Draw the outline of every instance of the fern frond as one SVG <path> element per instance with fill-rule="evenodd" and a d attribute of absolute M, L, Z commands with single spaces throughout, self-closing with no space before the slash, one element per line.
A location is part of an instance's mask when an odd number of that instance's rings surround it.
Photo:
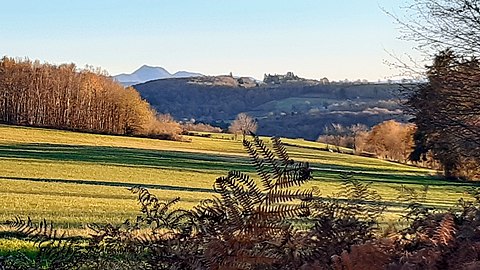
<path fill-rule="evenodd" d="M 280 138 L 278 137 L 272 137 L 271 139 L 273 146 L 273 148 L 276 154 L 280 159 L 282 161 L 283 165 L 290 165 L 292 162 L 292 160 L 290 160 L 288 153 Z"/>
<path fill-rule="evenodd" d="M 282 170 L 280 175 L 278 175 L 272 189 L 280 189 L 289 188 L 295 186 L 300 186 L 312 179 L 311 170 L 308 162 L 304 163 L 300 162 L 298 163 L 292 163 L 292 165 L 287 166 Z"/>
<path fill-rule="evenodd" d="M 303 203 L 299 205 L 285 205 L 261 206 L 259 208 L 259 213 L 260 215 L 265 214 L 265 215 L 281 219 L 293 217 L 303 217 L 308 216 L 309 212 L 308 206 L 307 208 Z"/>
<path fill-rule="evenodd" d="M 398 200 L 400 200 L 412 203 L 425 202 L 429 189 L 429 185 L 423 185 L 422 189 L 418 192 L 415 188 L 404 186 L 406 185 L 402 185 L 399 187 L 393 187 L 395 190 L 399 192 L 399 194 L 397 197 Z"/>
<path fill-rule="evenodd" d="M 349 199 L 364 200 L 378 200 L 378 194 L 375 190 L 371 190 L 370 187 L 371 183 L 363 183 L 356 179 L 354 179 L 351 173 L 341 174 L 343 190 L 342 194 Z"/>
<path fill-rule="evenodd" d="M 136 186 L 130 189 L 131 193 L 138 194 L 138 200 L 141 205 L 141 213 L 145 214 L 142 216 L 137 216 L 136 227 L 140 227 L 140 223 L 145 223 L 148 225 L 153 225 L 155 229 L 165 228 L 168 229 L 180 229 L 182 233 L 188 233 L 192 230 L 193 215 L 188 211 L 180 209 L 172 209 L 173 206 L 181 200 L 177 197 L 168 201 L 160 201 L 155 195 L 150 193 L 146 188 Z"/>
<path fill-rule="evenodd" d="M 443 246 L 448 246 L 455 238 L 455 234 L 456 232 L 454 216 L 451 214 L 446 214 L 442 219 L 437 229 L 433 238 L 433 239 L 436 244 L 436 245 Z"/>
<path fill-rule="evenodd" d="M 223 219 L 224 208 L 220 199 L 214 196 L 212 199 L 207 199 L 203 200 L 197 205 L 193 208 L 192 213 L 194 213 L 197 218 L 202 219 L 206 219 L 214 221 L 219 221 L 215 219 Z"/>
<path fill-rule="evenodd" d="M 262 155 L 263 160 L 265 161 L 272 170 L 272 171 L 278 175 L 279 173 L 280 175 L 280 165 L 278 160 L 274 153 L 266 145 L 264 141 L 262 140 L 257 136 L 256 136 L 252 139 L 254 139 L 254 144 L 256 148 Z"/>
<path fill-rule="evenodd" d="M 221 195 L 222 200 L 222 204 L 223 204 L 229 219 L 231 219 L 235 225 L 241 226 L 242 222 L 242 212 L 239 208 L 237 203 L 233 197 L 231 190 L 229 190 L 227 183 L 229 181 L 228 177 L 218 177 L 215 182 L 215 191 Z"/>
<path fill-rule="evenodd" d="M 37 264 L 41 264 L 45 263 L 49 265 L 54 269 L 61 268 L 66 269 L 65 267 L 68 265 L 75 254 L 74 244 L 73 240 L 65 239 L 65 234 L 58 234 L 58 231 L 54 227 L 53 222 L 48 222 L 44 219 L 37 224 L 34 224 L 29 216 L 26 220 L 17 216 L 13 221 L 8 222 L 8 224 L 19 232 L 25 234 L 28 238 L 34 242 L 34 246 L 38 248 L 39 251 L 33 259 L 33 263 Z"/>
<path fill-rule="evenodd" d="M 171 207 L 180 201 L 180 197 L 176 197 L 166 202 L 160 202 L 156 208 L 156 215 L 159 216 L 163 216 L 166 212 L 170 210 Z"/>
<path fill-rule="evenodd" d="M 47 222 L 45 218 L 37 224 L 39 225 L 33 223 L 29 216 L 26 220 L 18 216 L 16 216 L 13 221 L 6 222 L 8 225 L 17 231 L 31 238 L 39 241 L 55 239 L 55 240 L 64 236 L 65 235 L 58 235 L 58 233 L 54 226 L 53 222 Z"/>
<path fill-rule="evenodd" d="M 257 151 L 254 147 L 250 141 L 244 140 L 243 145 L 250 157 L 252 162 L 255 167 L 257 173 L 260 177 L 264 190 L 268 190 L 271 189 L 273 183 L 273 178 L 269 169 L 264 163 L 263 159 L 259 157 L 259 155 Z"/>
<path fill-rule="evenodd" d="M 264 195 L 258 188 L 258 187 L 252 178 L 245 174 L 237 171 L 230 171 L 228 174 L 228 178 L 234 180 L 235 180 L 240 184 L 246 187 L 244 191 L 248 193 L 249 196 L 253 197 L 252 203 L 257 203 L 263 200 L 264 196 Z"/>
<path fill-rule="evenodd" d="M 290 202 L 297 199 L 300 200 L 304 201 L 309 200 L 312 198 L 313 194 L 312 195 L 312 190 L 298 190 L 294 191 L 290 190 L 275 190 L 270 192 L 266 195 L 265 204 L 268 206 L 272 204 Z"/>

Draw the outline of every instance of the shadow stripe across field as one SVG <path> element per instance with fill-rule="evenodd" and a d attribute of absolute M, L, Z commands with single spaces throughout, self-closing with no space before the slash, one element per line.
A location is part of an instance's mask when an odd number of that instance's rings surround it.
<path fill-rule="evenodd" d="M 100 146 L 85 146 L 43 143 L 28 143 L 26 144 L 0 145 L 0 157 L 12 159 L 32 159 L 42 161 L 90 162 L 115 166 L 130 167 L 140 167 L 168 169 L 180 171 L 188 171 L 200 173 L 207 171 L 211 173 L 218 172 L 218 176 L 223 176 L 225 171 L 234 170 L 250 173 L 254 173 L 254 168 L 247 157 L 234 157 L 226 155 L 218 155 L 194 153 L 175 151 L 151 150 L 120 147 Z M 358 180 L 382 184 L 381 183 L 415 185 L 424 185 L 460 188 L 480 187 L 478 183 L 472 183 L 445 181 L 432 176 L 413 174 L 406 175 L 396 171 L 382 169 L 375 171 L 360 167 L 328 164 L 311 163 L 314 174 L 314 182 L 339 182 L 341 173 L 353 173 Z M 188 190 L 202 192 L 211 192 L 210 188 L 180 187 L 163 185 L 164 190 Z M 138 183 L 131 184 L 109 181 L 111 186 L 130 187 Z M 95 180 L 74 180 L 78 182 L 87 181 L 93 184 Z M 145 184 L 146 187 L 155 188 L 155 184 Z M 61 178 L 48 181 L 62 182 Z M 102 185 L 107 185 L 107 183 L 98 182 Z"/>
<path fill-rule="evenodd" d="M 87 146 L 41 143 L 30 143 L 28 144 L 0 145 L 0 157 L 15 159 L 32 159 L 45 161 L 90 162 L 116 166 L 172 169 L 196 172 L 215 171 L 226 171 L 233 170 L 245 172 L 254 172 L 255 168 L 251 164 L 248 157 L 234 157 L 227 155 L 216 155 L 201 153 L 194 153 L 178 151 L 150 150 L 120 147 L 98 146 Z M 352 172 L 362 180 L 367 180 L 371 182 L 406 184 L 415 184 L 419 185 L 430 184 L 438 186 L 475 186 L 475 184 L 447 182 L 428 175 L 406 175 L 396 170 L 380 169 L 374 169 L 341 165 L 312 163 L 315 179 L 330 181 L 339 181 L 338 175 L 347 172 Z M 432 179 L 435 183 L 426 183 Z"/>
<path fill-rule="evenodd" d="M 64 183 L 86 185 L 105 186 L 120 187 L 129 188 L 139 186 L 151 189 L 163 190 L 182 191 L 196 192 L 211 193 L 216 193 L 213 189 L 202 188 L 198 188 L 179 186 L 162 185 L 154 184 L 136 184 L 132 183 L 112 182 L 101 181 L 91 180 L 59 179 L 36 178 L 24 177 L 0 177 L 0 179 L 8 180 L 21 181 L 48 182 L 46 183 Z M 361 204 L 382 205 L 389 207 L 404 207 L 408 206 L 408 202 L 382 201 L 354 200 L 350 201 Z M 341 202 L 346 202 L 349 200 L 343 199 L 335 199 L 328 197 L 317 196 L 316 198 L 324 201 L 328 201 L 337 200 Z M 424 206 L 442 208 L 446 208 L 446 207 L 425 203 Z"/>
<path fill-rule="evenodd" d="M 138 183 L 129 183 L 109 181 L 86 180 L 68 179 L 54 179 L 42 178 L 20 177 L 4 177 L 0 176 L 0 179 L 8 180 L 21 181 L 48 182 L 46 183 L 59 183 L 80 184 L 87 185 L 104 186 L 119 187 L 130 188 L 139 186 L 151 189 L 179 191 L 201 192 L 206 193 L 212 193 L 215 191 L 213 189 L 194 187 L 175 186 L 167 185 L 150 184 Z"/>

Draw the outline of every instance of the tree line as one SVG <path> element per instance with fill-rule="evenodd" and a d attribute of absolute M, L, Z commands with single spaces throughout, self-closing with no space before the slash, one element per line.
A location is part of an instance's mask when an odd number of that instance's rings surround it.
<path fill-rule="evenodd" d="M 259 85 L 258 87 L 246 88 L 227 86 L 221 84 L 215 85 L 200 84 L 189 78 L 183 79 L 169 79 L 152 81 L 134 86 L 147 101 L 161 113 L 171 113 L 176 119 L 191 118 L 201 121 L 210 121 L 222 119 L 234 119 L 238 113 L 247 112 L 255 108 L 260 109 L 259 113 L 267 114 L 272 107 L 264 108 L 267 103 L 278 100 L 297 97 L 302 98 L 320 98 L 336 100 L 343 100 L 347 99 L 354 100 L 358 99 L 374 101 L 395 99 L 396 86 L 383 84 L 347 85 L 309 85 L 301 82 L 289 84 L 271 85 Z M 307 106 L 303 108 L 297 108 L 297 111 L 307 111 L 311 108 Z M 285 112 L 290 112 L 291 108 Z"/>
<path fill-rule="evenodd" d="M 162 134 L 173 134 L 177 132 L 173 119 L 163 119 L 139 94 L 136 90 L 130 87 L 126 88 L 114 81 L 99 69 L 88 68 L 80 69 L 73 64 L 67 64 L 55 65 L 27 59 L 19 59 L 4 57 L 0 61 L 0 122 L 8 124 L 23 125 L 64 129 L 111 134 L 158 136 Z"/>

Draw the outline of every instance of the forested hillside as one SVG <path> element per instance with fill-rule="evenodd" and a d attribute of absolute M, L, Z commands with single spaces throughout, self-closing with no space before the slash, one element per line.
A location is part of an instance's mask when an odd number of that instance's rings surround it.
<path fill-rule="evenodd" d="M 170 79 L 152 81 L 134 86 L 147 101 L 159 112 L 172 114 L 176 119 L 193 119 L 226 127 L 225 123 L 233 120 L 238 113 L 245 112 L 255 117 L 259 124 L 259 134 L 272 136 L 301 137 L 308 139 L 316 139 L 321 133 L 325 125 L 332 123 L 340 123 L 346 125 L 360 123 L 371 126 L 389 119 L 404 120 L 398 101 L 398 86 L 387 84 L 323 84 L 318 81 L 302 80 L 280 83 L 259 83 L 247 78 L 236 78 L 229 76 Z"/>

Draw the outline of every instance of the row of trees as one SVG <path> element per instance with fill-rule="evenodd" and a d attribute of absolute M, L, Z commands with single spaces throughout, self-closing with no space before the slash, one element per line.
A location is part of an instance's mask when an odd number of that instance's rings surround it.
<path fill-rule="evenodd" d="M 196 123 L 193 121 L 190 121 L 182 123 L 182 127 L 183 131 L 187 133 L 192 131 L 201 132 L 217 133 L 221 133 L 222 131 L 223 130 L 219 127 L 214 126 L 204 123 L 198 122 L 200 123 Z"/>
<path fill-rule="evenodd" d="M 368 129 L 366 125 L 361 124 L 357 124 L 346 127 L 341 124 L 337 123 L 332 123 L 332 124 L 325 126 L 323 133 L 317 140 L 328 145 L 332 145 L 336 147 L 337 152 L 340 152 L 340 147 L 346 147 L 354 149 L 357 152 L 361 152 L 360 148 L 362 144 L 361 142 L 367 129 Z"/>
<path fill-rule="evenodd" d="M 151 135 L 165 132 L 169 133 L 176 132 L 172 125 L 172 119 L 166 121 L 153 110 L 147 102 L 143 100 L 134 88 L 125 88 L 114 81 L 101 71 L 90 68 L 80 70 L 73 64 L 53 65 L 25 59 L 18 59 L 3 57 L 0 61 L 0 122 L 11 124 L 47 127 L 114 134 Z"/>

